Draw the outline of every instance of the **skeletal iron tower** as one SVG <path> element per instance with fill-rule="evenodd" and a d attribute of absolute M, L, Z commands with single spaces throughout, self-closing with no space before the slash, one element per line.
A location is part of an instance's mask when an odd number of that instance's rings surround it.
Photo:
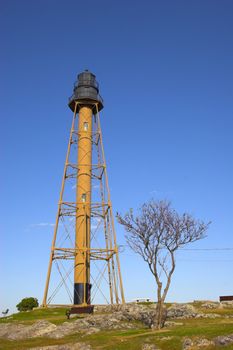
<path fill-rule="evenodd" d="M 69 106 L 73 113 L 73 118 L 64 170 L 52 245 L 51 250 L 47 277 L 42 305 L 47 306 L 52 302 L 62 288 L 66 291 L 70 300 L 69 304 L 85 308 L 92 304 L 95 297 L 98 293 L 103 297 L 104 302 L 112 303 L 124 303 L 124 296 L 114 222 L 112 210 L 102 138 L 99 113 L 103 108 L 103 101 L 99 93 L 99 86 L 93 73 L 85 71 L 78 75 L 78 80 L 75 84 L 73 94 L 69 101 Z M 51 281 L 54 269 L 57 268 L 58 276 L 53 283 Z M 101 288 L 103 281 L 106 285 Z"/>

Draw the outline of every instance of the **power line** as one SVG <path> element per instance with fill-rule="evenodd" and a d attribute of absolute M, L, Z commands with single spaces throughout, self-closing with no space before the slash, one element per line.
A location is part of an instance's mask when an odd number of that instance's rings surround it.
<path fill-rule="evenodd" d="M 229 248 L 180 248 L 177 250 L 193 251 L 233 251 L 233 248 L 231 247 Z M 129 248 L 129 246 L 125 245 L 121 245 L 118 247 L 124 247 Z"/>
<path fill-rule="evenodd" d="M 195 251 L 233 251 L 233 248 L 180 248 L 180 250 Z"/>

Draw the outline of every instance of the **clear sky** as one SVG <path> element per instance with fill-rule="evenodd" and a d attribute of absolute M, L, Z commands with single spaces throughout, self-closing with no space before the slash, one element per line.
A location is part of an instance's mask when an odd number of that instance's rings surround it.
<path fill-rule="evenodd" d="M 105 103 L 101 118 L 111 193 L 114 210 L 123 213 L 130 207 L 136 208 L 152 197 L 170 199 L 178 212 L 187 211 L 201 219 L 212 222 L 207 238 L 188 248 L 233 248 L 233 166 L 232 162 L 233 92 L 233 2 L 229 0 L 146 0 L 110 1 L 8 0 L 0 0 L 1 66 L 1 250 L 1 287 L 0 310 L 8 307 L 12 310 L 18 301 L 27 296 L 35 296 L 41 301 L 45 280 L 59 193 L 72 114 L 67 105 L 77 74 L 87 68 L 96 74 Z M 184 301 L 196 299 L 218 299 L 218 295 L 233 294 L 233 250 L 197 250 L 180 252 L 177 257 L 177 267 L 168 296 L 169 301 Z M 126 298 L 130 300 L 137 297 L 155 297 L 154 281 L 142 260 L 127 249 L 121 255 L 121 261 Z M 118 244 L 125 244 L 123 228 L 117 225 Z"/>

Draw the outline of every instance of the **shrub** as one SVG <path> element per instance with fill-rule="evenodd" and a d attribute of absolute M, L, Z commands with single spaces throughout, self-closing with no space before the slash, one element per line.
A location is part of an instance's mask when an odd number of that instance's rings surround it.
<path fill-rule="evenodd" d="M 20 301 L 21 302 L 16 305 L 16 306 L 18 310 L 18 311 L 22 312 L 20 311 L 26 311 L 31 310 L 35 307 L 38 307 L 39 305 L 38 300 L 36 298 L 32 297 L 27 297 L 29 298 L 25 298 Z"/>

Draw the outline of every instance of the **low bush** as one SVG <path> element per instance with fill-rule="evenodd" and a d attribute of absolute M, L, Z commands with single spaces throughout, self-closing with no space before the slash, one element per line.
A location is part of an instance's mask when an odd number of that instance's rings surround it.
<path fill-rule="evenodd" d="M 29 298 L 25 298 L 20 301 L 21 302 L 16 305 L 16 306 L 18 310 L 18 311 L 22 312 L 20 311 L 26 311 L 31 310 L 35 307 L 38 307 L 39 305 L 38 300 L 36 298 L 32 297 L 27 297 Z"/>

